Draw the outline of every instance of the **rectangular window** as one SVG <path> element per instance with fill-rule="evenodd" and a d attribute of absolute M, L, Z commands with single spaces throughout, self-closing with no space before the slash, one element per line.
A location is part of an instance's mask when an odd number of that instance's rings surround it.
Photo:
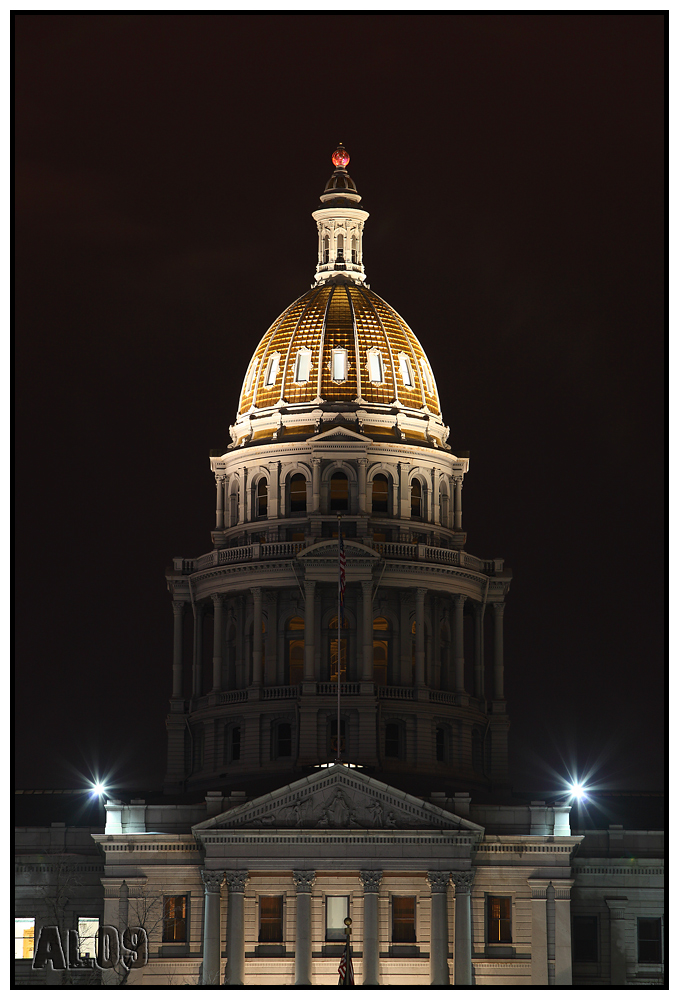
<path fill-rule="evenodd" d="M 412 367 L 409 359 L 405 353 L 401 352 L 399 355 L 399 365 L 401 377 L 403 382 L 406 387 L 412 387 L 414 382 Z"/>
<path fill-rule="evenodd" d="M 488 896 L 488 943 L 511 943 L 511 897 Z"/>
<path fill-rule="evenodd" d="M 412 943 L 416 941 L 415 926 L 416 896 L 393 896 L 392 901 L 392 939 L 394 943 Z"/>
<path fill-rule="evenodd" d="M 33 959 L 34 955 L 34 946 L 35 918 L 31 917 L 16 917 L 14 921 L 14 932 L 15 938 L 14 959 Z"/>
<path fill-rule="evenodd" d="M 661 964 L 662 960 L 661 941 L 661 918 L 639 918 L 637 922 L 638 964 Z"/>
<path fill-rule="evenodd" d="M 572 924 L 573 944 L 573 962 L 598 962 L 598 920 L 596 916 L 574 915 Z"/>
<path fill-rule="evenodd" d="M 80 957 L 86 957 L 93 958 L 96 956 L 97 944 L 97 936 L 99 928 L 99 918 L 95 917 L 78 917 L 78 924 L 79 952 Z"/>
<path fill-rule="evenodd" d="M 401 749 L 401 728 L 398 723 L 387 723 L 385 729 L 385 756 L 399 758 Z"/>
<path fill-rule="evenodd" d="M 280 353 L 276 352 L 270 356 L 267 365 L 264 385 L 267 387 L 273 386 L 275 384 L 280 362 Z"/>
<path fill-rule="evenodd" d="M 374 383 L 381 383 L 384 381 L 383 374 L 383 367 L 381 351 L 376 348 L 370 348 L 367 353 L 368 368 L 370 381 Z"/>
<path fill-rule="evenodd" d="M 259 896 L 260 910 L 260 921 L 259 942 L 283 942 L 283 896 Z"/>
<path fill-rule="evenodd" d="M 336 348 L 332 350 L 332 380 L 338 382 L 345 382 L 347 375 L 347 351 L 342 348 Z"/>
<path fill-rule="evenodd" d="M 311 361 L 311 350 L 305 347 L 303 347 L 298 350 L 295 363 L 294 378 L 295 383 L 307 383 L 310 377 Z"/>
<path fill-rule="evenodd" d="M 349 897 L 345 896 L 326 896 L 326 941 L 345 941 L 347 936 L 345 934 L 346 928 L 344 921 L 349 915 Z"/>
<path fill-rule="evenodd" d="M 163 933 L 162 938 L 163 942 L 175 943 L 187 941 L 187 895 L 178 895 L 176 896 L 164 896 Z"/>
<path fill-rule="evenodd" d="M 240 727 L 234 727 L 231 731 L 231 760 L 234 761 L 240 760 L 241 740 L 241 731 Z"/>

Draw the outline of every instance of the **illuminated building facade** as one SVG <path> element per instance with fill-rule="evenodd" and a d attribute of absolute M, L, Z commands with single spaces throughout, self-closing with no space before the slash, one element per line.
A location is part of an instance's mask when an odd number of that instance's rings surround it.
<path fill-rule="evenodd" d="M 341 146 L 314 218 L 319 230 L 315 283 L 268 328 L 247 368 L 228 450 L 210 459 L 216 482 L 216 512 L 211 551 L 195 558 L 176 558 L 167 579 L 174 616 L 173 678 L 164 801 L 107 802 L 105 832 L 92 834 L 105 860 L 101 919 L 111 927 L 139 924 L 150 932 L 150 962 L 130 975 L 129 985 L 336 985 L 346 917 L 351 917 L 356 981 L 359 985 L 484 986 L 651 985 L 662 973 L 662 849 L 658 834 L 621 831 L 572 831 L 566 802 L 517 802 L 510 799 L 502 621 L 511 575 L 500 558 L 480 558 L 467 552 L 461 500 L 469 459 L 450 450 L 433 372 L 420 343 L 404 320 L 366 284 L 362 237 L 368 214 L 347 169 L 349 156 Z M 346 562 L 344 608 L 338 614 L 339 530 Z M 191 663 L 183 660 L 187 629 L 193 638 Z"/>

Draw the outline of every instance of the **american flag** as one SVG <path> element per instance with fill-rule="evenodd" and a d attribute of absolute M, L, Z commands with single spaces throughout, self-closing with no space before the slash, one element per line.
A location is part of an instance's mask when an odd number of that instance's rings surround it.
<path fill-rule="evenodd" d="M 346 585 L 346 559 L 341 531 L 341 527 L 340 525 L 338 534 L 339 548 L 339 593 L 340 607 L 344 608 L 344 596 Z"/>
<path fill-rule="evenodd" d="M 338 986 L 354 986 L 354 973 L 349 940 L 347 937 L 346 946 L 341 958 L 338 969 L 339 979 Z"/>

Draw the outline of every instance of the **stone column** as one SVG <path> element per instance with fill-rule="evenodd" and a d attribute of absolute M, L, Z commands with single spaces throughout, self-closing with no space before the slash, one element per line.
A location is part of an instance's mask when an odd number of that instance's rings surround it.
<path fill-rule="evenodd" d="M 279 518 L 280 502 L 280 462 L 269 462 L 270 477 L 269 475 L 268 502 L 268 509 L 267 513 L 269 518 Z"/>
<path fill-rule="evenodd" d="M 262 589 L 258 587 L 252 588 L 254 610 L 253 611 L 253 640 L 252 687 L 261 687 L 262 683 Z"/>
<path fill-rule="evenodd" d="M 247 486 L 246 482 L 247 470 L 247 466 L 240 466 L 239 470 L 239 523 L 243 524 L 247 519 Z"/>
<path fill-rule="evenodd" d="M 434 467 L 432 470 L 432 495 L 433 501 L 432 508 L 432 521 L 438 525 L 440 522 L 440 487 L 438 470 Z"/>
<path fill-rule="evenodd" d="M 213 594 L 212 599 L 214 607 L 214 626 L 213 649 L 213 683 L 212 688 L 213 692 L 217 692 L 221 690 L 222 686 L 222 661 L 223 657 L 222 653 L 223 627 L 223 610 L 225 598 L 223 594 Z"/>
<path fill-rule="evenodd" d="M 216 525 L 217 529 L 224 529 L 224 490 L 225 476 L 216 476 Z"/>
<path fill-rule="evenodd" d="M 449 952 L 448 935 L 447 902 L 447 888 L 451 875 L 450 871 L 429 871 L 427 876 L 431 889 L 431 936 L 430 959 L 430 985 L 435 986 L 449 985 L 448 956 Z"/>
<path fill-rule="evenodd" d="M 571 914 L 570 909 L 570 892 L 574 879 L 552 882 L 555 894 L 555 987 L 572 986 Z"/>
<path fill-rule="evenodd" d="M 185 605 L 185 601 L 173 601 L 172 605 L 174 620 L 173 649 L 173 681 L 172 696 L 173 700 L 181 700 L 183 696 L 183 619 Z"/>
<path fill-rule="evenodd" d="M 410 463 L 406 461 L 398 462 L 399 474 L 399 497 L 400 519 L 410 519 L 411 513 L 411 503 L 409 483 L 409 473 Z"/>
<path fill-rule="evenodd" d="M 204 888 L 203 964 L 201 986 L 220 986 L 220 965 L 221 933 L 220 920 L 221 888 L 224 878 L 224 872 L 200 870 Z"/>
<path fill-rule="evenodd" d="M 471 908 L 470 898 L 474 875 L 473 871 L 452 873 L 451 879 L 455 886 L 455 921 L 454 966 L 454 983 L 455 987 L 472 985 L 472 941 Z"/>
<path fill-rule="evenodd" d="M 244 898 L 245 886 L 249 876 L 247 870 L 225 871 L 225 880 L 228 887 L 227 932 L 227 959 L 225 979 L 225 985 L 234 986 L 244 986 L 244 967 L 245 951 L 244 928 Z"/>
<path fill-rule="evenodd" d="M 493 603 L 494 617 L 494 700 L 504 700 L 504 688 L 503 627 L 504 603 Z"/>
<path fill-rule="evenodd" d="M 454 627 L 455 669 L 455 688 L 458 693 L 463 693 L 465 689 L 464 684 L 464 604 L 466 598 L 462 595 L 456 595 L 454 599 L 455 608 Z"/>
<path fill-rule="evenodd" d="M 205 608 L 203 604 L 199 603 L 195 603 L 193 608 L 194 618 L 193 649 L 193 659 L 192 672 L 193 676 L 192 693 L 194 698 L 200 697 L 202 692 L 202 670 L 203 648 L 203 621 Z"/>
<path fill-rule="evenodd" d="M 316 512 L 320 510 L 320 485 L 321 463 L 321 459 L 313 457 L 312 460 L 312 511 Z"/>
<path fill-rule="evenodd" d="M 627 981 L 627 960 L 624 923 L 625 909 L 629 900 L 625 897 L 618 898 L 606 898 L 606 903 L 609 909 L 611 949 L 611 969 L 610 986 L 625 986 Z"/>
<path fill-rule="evenodd" d="M 416 628 L 415 632 L 416 646 L 416 673 L 415 684 L 419 687 L 424 687 L 426 682 L 425 677 L 425 636 L 424 605 L 425 597 L 427 592 L 426 588 L 417 588 L 416 593 L 416 605 L 415 618 Z"/>
<path fill-rule="evenodd" d="M 315 622 L 315 605 L 315 595 L 316 581 L 310 580 L 305 580 L 305 649 L 304 682 L 313 682 L 315 677 L 315 632 L 314 628 Z"/>
<path fill-rule="evenodd" d="M 362 681 L 367 682 L 373 682 L 374 678 L 373 669 L 373 618 L 372 581 L 361 581 L 363 601 L 362 611 L 363 623 L 363 650 Z"/>
<path fill-rule="evenodd" d="M 455 494 L 454 509 L 454 529 L 458 531 L 462 529 L 462 492 L 463 478 L 455 476 L 454 479 Z"/>
<path fill-rule="evenodd" d="M 547 908 L 547 892 L 550 881 L 543 879 L 527 879 L 528 884 L 531 890 L 532 906 L 531 953 L 531 983 L 532 987 L 549 985 L 548 976 Z"/>
<path fill-rule="evenodd" d="M 295 986 L 312 986 L 311 976 L 312 966 L 312 932 L 311 909 L 311 895 L 316 872 L 312 870 L 293 871 L 293 879 L 295 884 L 297 896 L 296 937 L 295 948 Z"/>
<path fill-rule="evenodd" d="M 379 986 L 379 933 L 378 910 L 379 889 L 383 874 L 382 870 L 368 870 L 358 872 L 363 885 L 364 899 L 363 963 L 363 986 Z"/>
<path fill-rule="evenodd" d="M 475 641 L 474 646 L 475 653 L 474 664 L 474 693 L 476 698 L 481 698 L 485 697 L 484 668 L 483 627 L 483 606 L 475 603 L 474 608 Z"/>
<path fill-rule="evenodd" d="M 358 458 L 358 504 L 359 512 L 367 512 L 366 486 L 367 472 L 367 458 Z"/>

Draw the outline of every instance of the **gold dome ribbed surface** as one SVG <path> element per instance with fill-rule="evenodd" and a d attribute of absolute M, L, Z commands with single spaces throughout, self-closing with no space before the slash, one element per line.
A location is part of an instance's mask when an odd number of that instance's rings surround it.
<path fill-rule="evenodd" d="M 358 401 L 366 404 L 391 405 L 398 401 L 405 407 L 420 410 L 426 407 L 432 414 L 440 416 L 440 406 L 434 378 L 426 356 L 417 338 L 395 310 L 371 290 L 354 282 L 335 279 L 313 288 L 298 299 L 274 322 L 260 342 L 249 365 L 240 399 L 239 414 L 283 404 L 311 404 L 317 401 L 347 403 Z M 346 349 L 345 381 L 333 381 L 332 348 Z M 311 353 L 306 382 L 295 382 L 297 353 L 304 348 Z M 369 368 L 368 353 L 372 349 L 380 355 L 382 381 L 374 381 L 375 370 Z M 272 366 L 278 368 L 271 384 L 266 384 L 268 373 L 270 383 Z"/>

